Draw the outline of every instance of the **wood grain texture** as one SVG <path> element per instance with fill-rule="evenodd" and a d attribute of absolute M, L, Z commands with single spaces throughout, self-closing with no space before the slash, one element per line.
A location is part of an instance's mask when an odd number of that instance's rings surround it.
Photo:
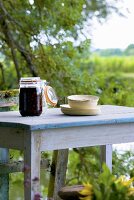
<path fill-rule="evenodd" d="M 0 175 L 2 174 L 6 174 L 19 172 L 23 172 L 24 168 L 24 162 L 22 161 L 13 161 L 15 162 L 5 163 L 0 163 Z M 47 169 L 47 171 L 50 167 L 50 161 L 47 159 L 42 159 L 40 165 L 41 169 Z"/>
<path fill-rule="evenodd" d="M 61 188 L 62 187 L 65 185 L 66 174 L 68 159 L 69 150 L 67 149 L 62 149 L 64 150 L 60 150 L 58 151 L 57 162 L 56 166 L 55 179 L 54 190 L 54 194 L 53 198 L 56 200 L 60 200 L 59 195 L 58 197 L 58 192 Z"/>
<path fill-rule="evenodd" d="M 24 196 L 25 200 L 32 200 L 36 199 L 35 196 L 40 193 L 40 159 L 41 161 L 40 145 L 41 139 L 40 134 L 36 135 L 32 133 L 30 134 L 26 133 L 24 139 Z"/>
<path fill-rule="evenodd" d="M 67 149 L 63 149 L 61 150 L 57 150 L 53 151 L 52 162 L 51 166 L 51 170 L 49 182 L 48 191 L 48 198 L 46 199 L 50 199 L 59 200 L 58 192 L 61 187 L 64 186 L 66 177 L 66 173 L 68 160 L 68 156 L 69 150 Z"/>
<path fill-rule="evenodd" d="M 40 130 L 49 129 L 54 128 L 52 129 L 61 128 L 71 127 L 82 126 L 88 126 L 106 124 L 104 125 L 110 124 L 133 123 L 134 121 L 134 108 L 118 106 L 110 106 L 104 105 L 106 106 L 100 106 L 102 112 L 100 115 L 94 116 L 69 116 L 62 114 L 60 108 L 56 108 L 48 109 L 46 113 L 38 117 L 21 117 L 18 111 L 14 111 L 4 112 L 0 113 L 0 127 L 6 127 L 23 128 L 33 130 Z"/>
<path fill-rule="evenodd" d="M 35 193 L 40 192 L 39 184 L 40 170 L 40 155 L 41 151 L 52 150 L 58 150 L 78 147 L 82 147 L 104 145 L 108 145 L 120 143 L 134 142 L 134 108 L 123 107 L 117 106 L 101 106 L 102 114 L 97 116 L 67 116 L 61 113 L 60 109 L 48 109 L 46 113 L 38 117 L 21 117 L 19 112 L 14 111 L 8 112 L 4 112 L 0 113 L 0 147 L 16 149 L 20 150 L 24 150 L 24 169 L 26 165 L 30 169 L 25 171 L 24 170 L 25 190 L 25 200 L 33 200 Z M 35 184 L 33 181 L 34 179 L 38 179 L 38 187 L 34 188 Z M 57 174 L 60 170 L 60 166 L 57 172 Z M 106 154 L 104 159 L 107 160 Z M 28 187 L 25 185 L 29 184 Z"/>
<path fill-rule="evenodd" d="M 106 144 L 108 145 L 104 145 L 100 146 L 100 153 L 101 167 L 103 163 L 107 163 L 106 164 L 109 168 L 111 172 L 112 170 L 112 145 L 110 144 Z"/>
<path fill-rule="evenodd" d="M 64 187 L 59 190 L 59 193 L 58 193 L 61 198 L 61 199 L 66 200 L 79 200 L 85 197 L 86 199 L 87 195 L 81 195 L 80 193 L 84 188 L 84 186 L 82 185 L 75 185 L 73 186 L 68 186 Z"/>
<path fill-rule="evenodd" d="M 123 124 L 119 124 L 101 125 L 96 126 L 76 127 L 58 129 L 52 130 L 54 129 L 42 131 L 42 135 L 41 148 L 42 151 L 47 150 L 64 149 L 68 148 L 81 147 L 94 146 L 101 145 L 114 144 L 132 142 L 134 141 L 134 124 L 132 123 L 127 123 Z"/>
<path fill-rule="evenodd" d="M 48 189 L 47 199 L 50 200 L 48 199 L 53 199 L 54 191 L 55 176 L 56 172 L 57 159 L 58 155 L 58 150 L 54 150 L 56 151 L 53 151 L 52 157 L 51 168 L 49 180 Z"/>
<path fill-rule="evenodd" d="M 9 198 L 9 174 L 7 173 L 5 174 L 0 174 L 0 200 L 8 200 Z M 9 158 L 9 154 L 8 149 L 6 149 L 0 148 L 0 164 L 4 164 L 8 162 Z"/>

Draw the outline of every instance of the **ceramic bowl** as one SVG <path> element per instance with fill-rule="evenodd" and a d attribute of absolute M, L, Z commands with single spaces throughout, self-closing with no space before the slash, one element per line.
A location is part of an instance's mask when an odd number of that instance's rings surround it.
<path fill-rule="evenodd" d="M 96 107 L 98 103 L 99 99 L 99 98 L 98 96 L 88 95 L 72 95 L 67 97 L 69 106 L 72 108 L 81 109 L 97 108 Z"/>

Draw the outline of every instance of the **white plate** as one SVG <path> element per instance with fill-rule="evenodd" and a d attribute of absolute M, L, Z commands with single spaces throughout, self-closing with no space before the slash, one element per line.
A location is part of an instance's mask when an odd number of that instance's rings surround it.
<path fill-rule="evenodd" d="M 84 109 L 80 109 L 72 108 L 67 104 L 62 104 L 64 105 L 60 105 L 61 109 L 62 112 L 67 115 L 97 115 L 101 113 L 100 107 L 98 105 L 96 108 Z"/>

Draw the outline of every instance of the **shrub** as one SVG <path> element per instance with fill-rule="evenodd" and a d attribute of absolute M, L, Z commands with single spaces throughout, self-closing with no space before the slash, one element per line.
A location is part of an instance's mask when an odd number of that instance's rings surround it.
<path fill-rule="evenodd" d="M 81 194 L 85 196 L 87 197 L 83 197 L 82 200 L 122 200 L 134 200 L 134 189 L 133 185 L 134 181 L 134 178 L 128 179 L 124 176 L 121 176 L 118 178 L 112 174 L 106 165 L 104 163 L 103 168 L 103 172 L 99 175 L 98 179 L 94 179 L 89 183 L 83 185 L 85 186 L 84 189 L 79 193 Z"/>

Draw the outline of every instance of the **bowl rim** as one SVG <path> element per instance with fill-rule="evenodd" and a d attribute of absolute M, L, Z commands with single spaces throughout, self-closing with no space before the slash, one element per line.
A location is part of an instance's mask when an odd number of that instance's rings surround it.
<path fill-rule="evenodd" d="M 66 98 L 71 101 L 80 102 L 93 101 L 98 101 L 99 99 L 99 97 L 94 95 L 71 95 Z M 83 97 L 81 96 L 85 97 L 84 96 L 86 97 L 84 98 L 89 97 L 89 100 L 88 98 L 86 99 L 82 98 L 84 99 L 72 99 L 72 97 Z M 90 100 L 90 98 L 91 98 L 91 99 Z"/>

